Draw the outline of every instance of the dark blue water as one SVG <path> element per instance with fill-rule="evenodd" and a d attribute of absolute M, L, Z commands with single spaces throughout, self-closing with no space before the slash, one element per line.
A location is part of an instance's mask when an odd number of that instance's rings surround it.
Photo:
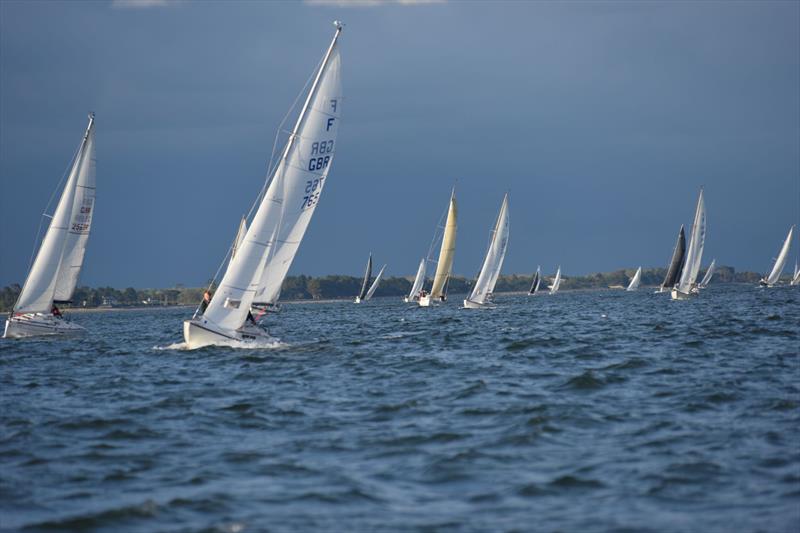
<path fill-rule="evenodd" d="M 800 310 L 800 288 L 759 289 L 741 286 L 714 286 L 690 302 L 673 302 L 665 295 L 601 291 L 527 297 L 499 295 L 496 310 L 458 310 L 455 299 L 442 308 L 417 309 L 386 298 L 358 306 L 348 302 L 286 305 L 270 331 L 283 342 L 272 349 L 207 348 L 189 352 L 169 347 L 180 340 L 181 321 L 192 313 L 185 309 L 74 314 L 73 318 L 91 331 L 76 340 L 0 341 L 0 523 L 3 529 L 122 531 L 721 531 L 798 531 L 800 522 Z"/>

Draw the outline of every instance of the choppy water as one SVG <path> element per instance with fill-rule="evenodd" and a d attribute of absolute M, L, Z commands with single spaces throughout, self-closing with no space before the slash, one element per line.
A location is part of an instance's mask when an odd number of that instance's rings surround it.
<path fill-rule="evenodd" d="M 766 291 L 747 286 L 712 286 L 696 301 L 676 302 L 649 292 L 577 292 L 532 298 L 500 295 L 495 310 L 457 310 L 456 301 L 436 309 L 410 308 L 391 298 L 359 306 L 349 303 L 287 305 L 270 331 L 283 342 L 272 349 L 209 348 L 193 351 L 170 349 L 180 338 L 181 320 L 192 312 L 185 309 L 74 314 L 91 332 L 74 340 L 0 341 L 0 525 L 3 529 L 130 531 L 511 531 L 798 531 L 800 513 L 800 290 L 781 288 Z"/>

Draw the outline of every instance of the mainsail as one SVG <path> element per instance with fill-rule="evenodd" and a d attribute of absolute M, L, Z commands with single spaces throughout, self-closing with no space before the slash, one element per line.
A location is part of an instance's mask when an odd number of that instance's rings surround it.
<path fill-rule="evenodd" d="M 774 285 L 779 279 L 786 262 L 788 255 L 792 237 L 794 226 L 792 226 L 789 231 L 785 240 L 776 259 L 772 269 L 769 274 L 764 280 L 768 286 Z"/>
<path fill-rule="evenodd" d="M 536 294 L 539 288 L 541 281 L 541 276 L 540 272 L 541 268 L 539 264 L 539 266 L 537 266 L 537 270 L 534 275 L 529 293 L 530 295 Z"/>
<path fill-rule="evenodd" d="M 559 290 L 561 279 L 561 270 L 559 265 L 554 280 L 551 286 L 550 294 L 554 294 Z"/>
<path fill-rule="evenodd" d="M 48 228 L 14 308 L 14 313 L 50 313 L 54 301 L 69 301 L 73 294 L 82 266 L 91 226 L 95 196 L 95 169 L 96 163 L 94 143 L 94 114 L 90 114 L 87 128 L 72 164 L 68 178 Z"/>
<path fill-rule="evenodd" d="M 438 261 L 433 283 L 430 295 L 431 299 L 440 299 L 445 293 L 445 285 L 451 275 L 454 256 L 457 225 L 457 207 L 453 190 L 450 200 Z"/>
<path fill-rule="evenodd" d="M 281 286 L 320 198 L 335 152 L 335 143 L 341 109 L 340 59 L 337 43 L 342 27 L 338 22 L 336 32 L 326 52 L 294 127 L 243 240 L 230 262 L 217 290 L 204 314 L 204 319 L 220 328 L 232 331 L 242 327 L 252 303 L 274 303 L 279 296 Z"/>
<path fill-rule="evenodd" d="M 660 287 L 662 292 L 671 289 L 679 278 L 681 274 L 684 262 L 686 246 L 684 226 L 681 225 L 677 240 L 673 252 L 666 276 Z"/>
<path fill-rule="evenodd" d="M 481 269 L 468 300 L 474 303 L 481 304 L 485 303 L 489 294 L 493 291 L 500 273 L 507 248 L 509 233 L 508 195 L 505 194 L 492 234 L 489 246 Z"/>
<path fill-rule="evenodd" d="M 423 257 L 420 262 L 417 273 L 415 278 L 410 292 L 408 296 L 408 301 L 411 302 L 419 296 L 421 290 L 424 283 L 426 266 L 426 261 Z"/>
<path fill-rule="evenodd" d="M 639 288 L 641 280 L 642 269 L 640 265 L 630 282 L 626 290 L 629 291 L 635 291 Z"/>
<path fill-rule="evenodd" d="M 383 265 L 383 266 L 377 275 L 375 279 L 367 292 L 362 300 L 366 301 L 370 300 L 377 288 L 380 282 L 385 269 L 387 265 Z"/>
<path fill-rule="evenodd" d="M 361 288 L 357 297 L 360 300 L 364 300 L 369 288 L 369 282 L 371 278 L 372 272 L 372 256 L 370 252 L 364 277 Z"/>
<path fill-rule="evenodd" d="M 701 264 L 706 231 L 706 217 L 703 194 L 703 190 L 701 189 L 694 218 L 689 245 L 686 254 L 686 258 L 683 270 L 678 283 L 676 286 L 677 290 L 685 294 L 690 294 L 698 276 Z"/>
<path fill-rule="evenodd" d="M 712 278 L 715 271 L 715 259 L 713 259 L 711 263 L 707 269 L 705 274 L 701 282 L 699 283 L 698 288 L 706 288 L 710 282 Z"/>

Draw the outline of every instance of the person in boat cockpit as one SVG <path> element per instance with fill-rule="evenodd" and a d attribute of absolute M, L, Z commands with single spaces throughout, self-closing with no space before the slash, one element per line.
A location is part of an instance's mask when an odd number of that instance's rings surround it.
<path fill-rule="evenodd" d="M 211 292 L 208 290 L 206 290 L 203 295 L 203 299 L 201 303 L 200 309 L 200 313 L 203 314 L 207 308 L 211 300 L 212 296 Z"/>
<path fill-rule="evenodd" d="M 53 304 L 51 311 L 51 313 L 54 317 L 63 318 L 63 316 L 62 314 L 55 304 Z"/>

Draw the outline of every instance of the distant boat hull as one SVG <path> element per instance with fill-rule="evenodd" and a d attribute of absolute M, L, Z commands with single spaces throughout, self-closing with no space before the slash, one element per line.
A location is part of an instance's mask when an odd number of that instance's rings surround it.
<path fill-rule="evenodd" d="M 256 326 L 246 325 L 238 330 L 232 331 L 223 330 L 215 327 L 200 317 L 195 319 L 183 321 L 184 338 L 188 349 L 194 349 L 212 345 L 228 345 L 234 342 L 240 342 L 244 343 L 271 340 L 272 338 L 263 330 Z"/>
<path fill-rule="evenodd" d="M 56 317 L 51 314 L 35 313 L 16 315 L 7 319 L 4 332 L 4 338 L 21 338 L 38 336 L 67 335 L 79 334 L 85 332 L 85 328 L 64 319 Z"/>
<path fill-rule="evenodd" d="M 482 309 L 491 308 L 495 306 L 490 303 L 481 303 L 477 302 L 467 299 L 463 301 L 465 309 Z"/>
<path fill-rule="evenodd" d="M 425 296 L 421 296 L 418 302 L 419 306 L 422 307 L 430 307 L 432 303 L 430 294 Z"/>
<path fill-rule="evenodd" d="M 671 292 L 671 300 L 688 300 L 697 294 L 692 292 L 688 293 L 685 293 L 673 288 Z"/>
<path fill-rule="evenodd" d="M 360 304 L 362 301 L 360 297 L 358 296 L 357 296 L 354 301 L 355 304 Z"/>

